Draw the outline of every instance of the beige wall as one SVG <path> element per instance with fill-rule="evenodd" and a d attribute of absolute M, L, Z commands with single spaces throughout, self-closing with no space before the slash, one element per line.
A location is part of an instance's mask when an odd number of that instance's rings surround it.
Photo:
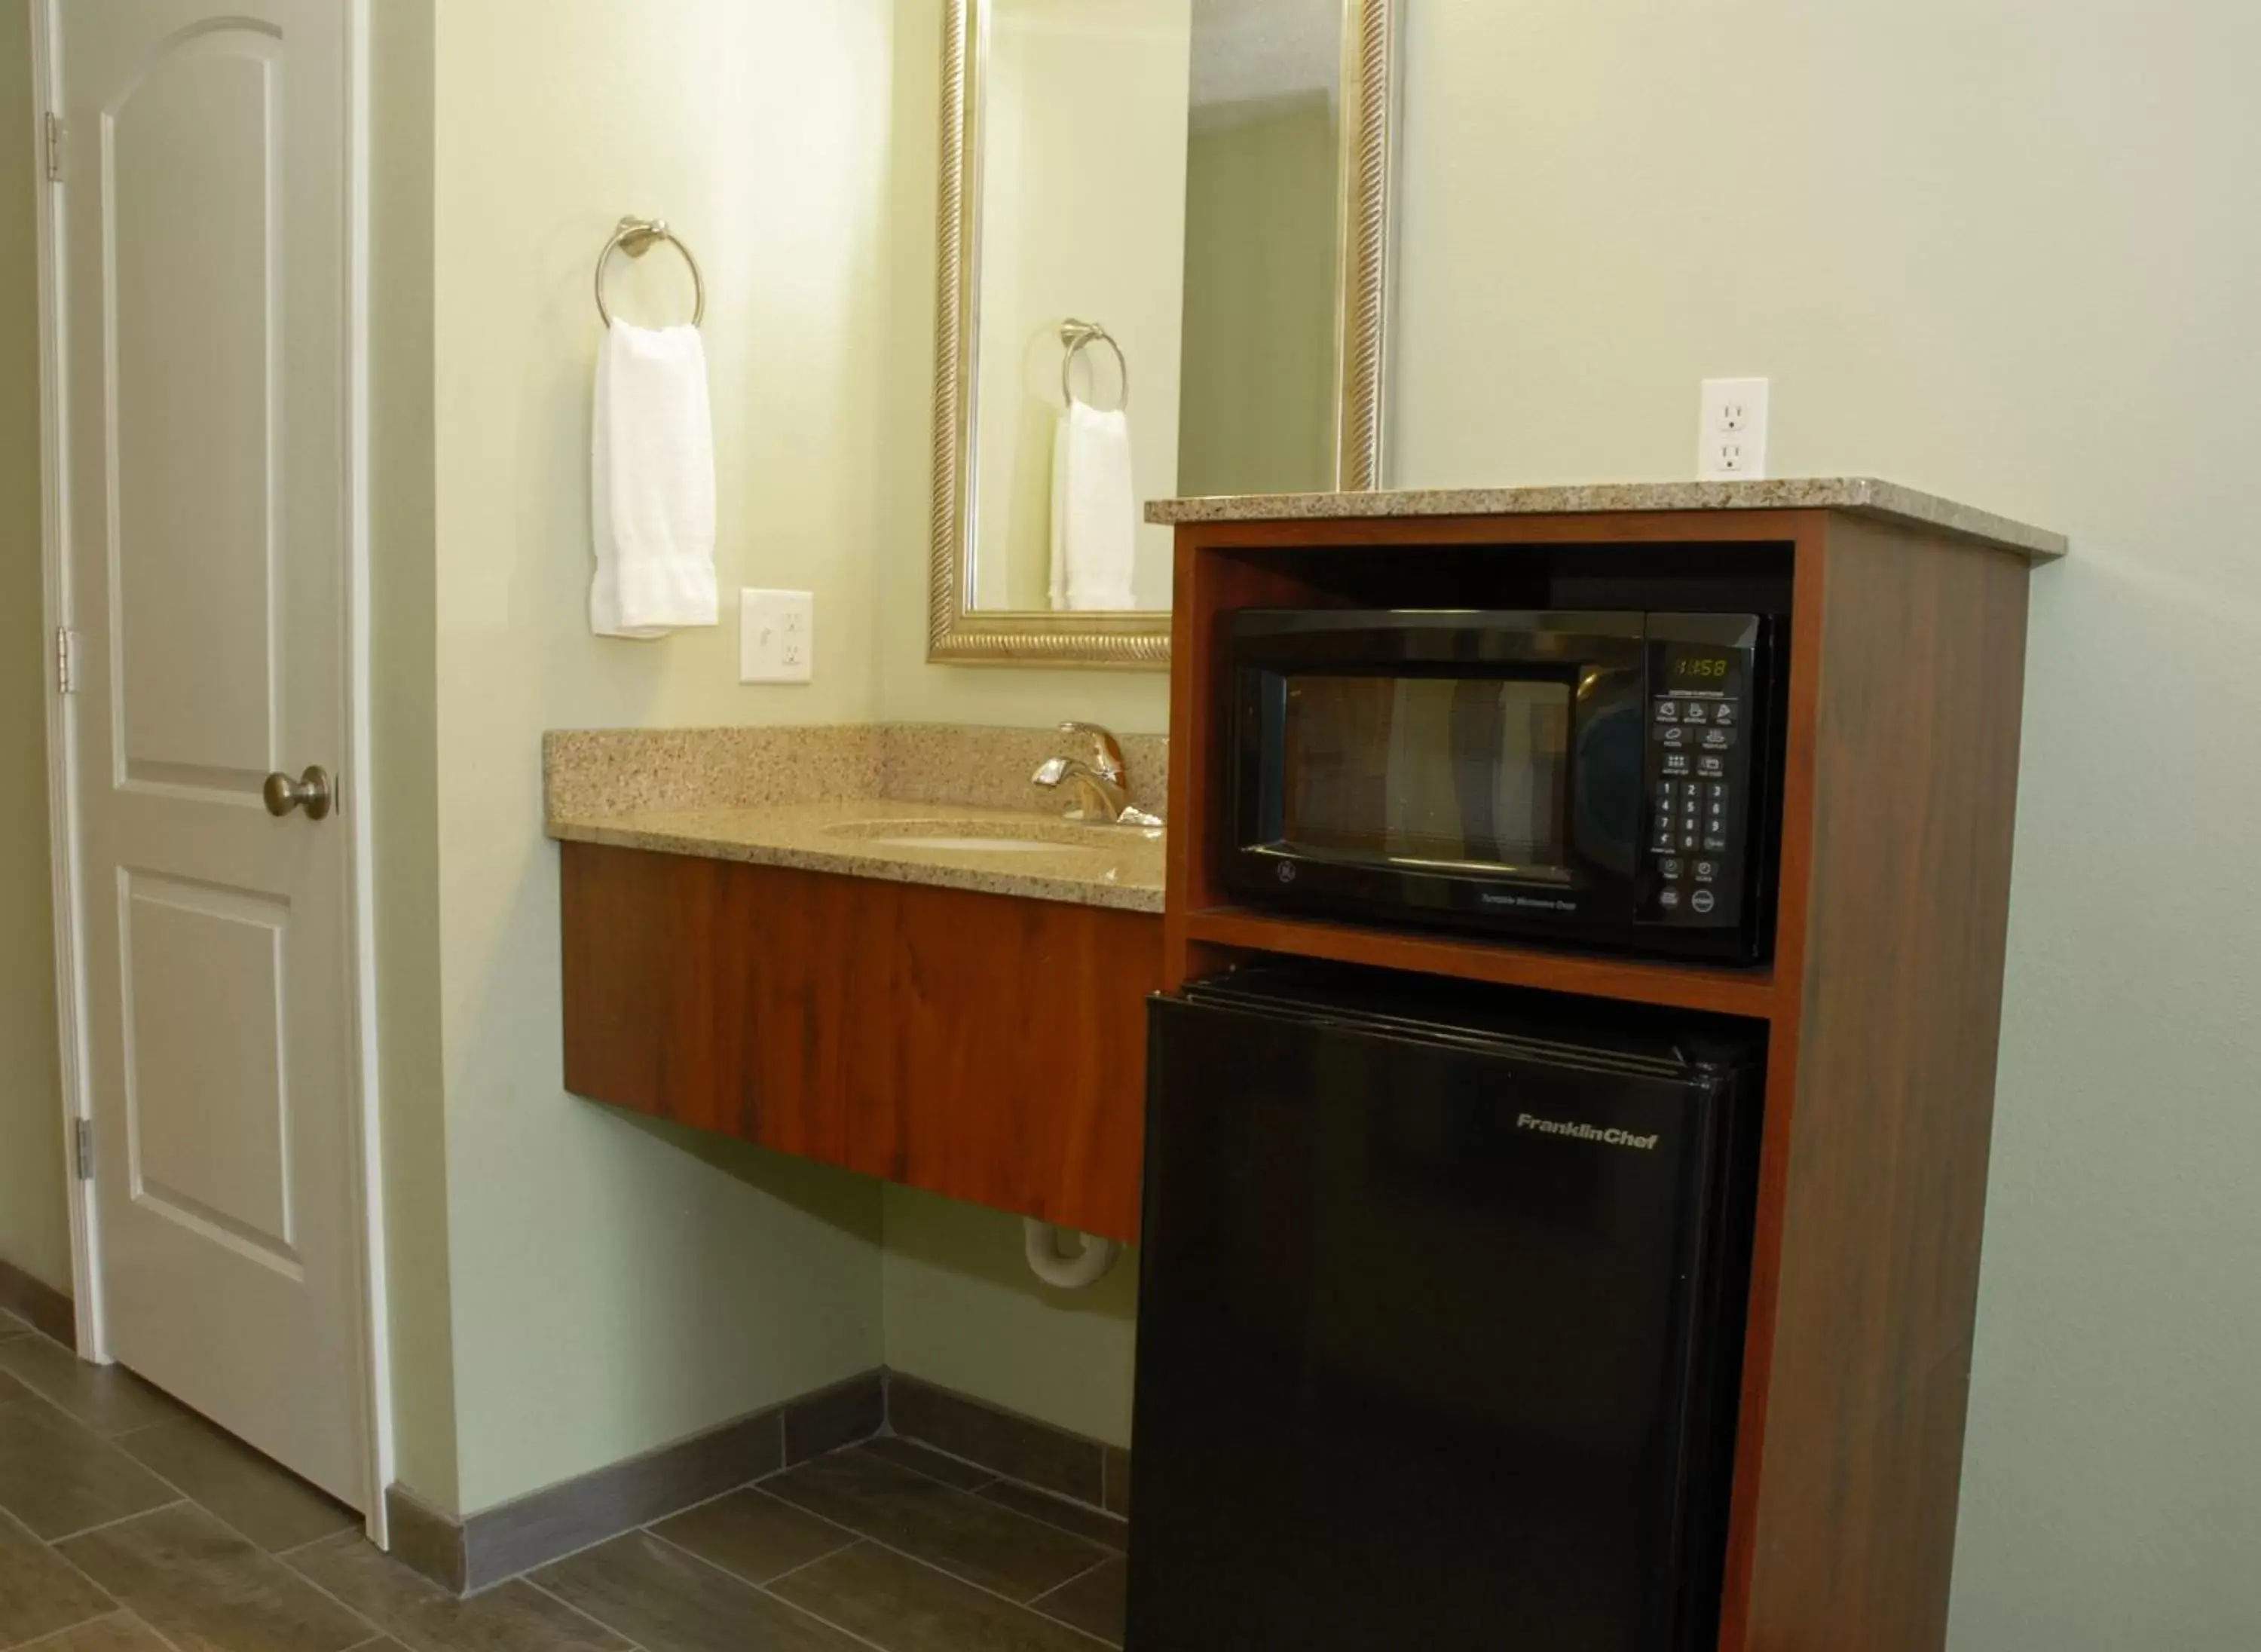
<path fill-rule="evenodd" d="M 556 851 L 540 835 L 538 739 L 547 727 L 865 720 L 879 711 L 873 589 L 887 305 L 886 205 L 892 7 L 884 0 L 679 0 L 662 8 L 599 0 L 491 0 L 436 8 L 436 641 L 439 883 L 448 1216 L 461 1509 L 470 1511 L 879 1363 L 879 1191 L 874 1184 L 714 1142 L 673 1138 L 562 1091 Z M 593 257 L 621 214 L 664 215 L 703 261 L 718 454 L 724 628 L 653 644 L 592 640 L 586 627 L 588 399 L 599 327 L 588 285 Z M 807 688 L 737 686 L 735 590 L 745 584 L 815 592 L 817 681 Z M 666 253 L 615 272 L 623 314 L 671 319 L 688 302 Z"/>
<path fill-rule="evenodd" d="M 1411 485 L 1687 476 L 1699 377 L 1770 374 L 1776 474 L 1878 473 L 2042 522 L 2074 535 L 2074 559 L 2035 578 L 2007 1003 L 1951 1640 L 1958 1652 L 2229 1652 L 2261 1644 L 2261 1434 L 2252 1411 L 2261 1347 L 2253 997 L 2261 976 L 2261 882 L 2246 828 L 2261 802 L 2250 756 L 2261 722 L 2261 571 L 2250 495 L 2261 342 L 2261 216 L 2250 209 L 2261 141 L 2261 8 L 2204 0 L 1536 0 L 1410 7 L 1397 397 L 1399 475 Z"/>
<path fill-rule="evenodd" d="M 72 1285 L 55 1008 L 46 760 L 47 648 L 43 619 L 32 87 L 27 6 L 0 6 L 0 1259 L 66 1292 Z"/>

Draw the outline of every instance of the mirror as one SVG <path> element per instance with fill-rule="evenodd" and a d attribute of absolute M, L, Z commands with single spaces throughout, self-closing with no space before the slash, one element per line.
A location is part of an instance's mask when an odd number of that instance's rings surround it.
<path fill-rule="evenodd" d="M 945 0 L 930 657 L 934 661 L 1166 664 L 1173 530 L 1143 522 L 1145 500 L 1188 494 L 1358 490 L 1381 485 L 1394 0 Z"/>

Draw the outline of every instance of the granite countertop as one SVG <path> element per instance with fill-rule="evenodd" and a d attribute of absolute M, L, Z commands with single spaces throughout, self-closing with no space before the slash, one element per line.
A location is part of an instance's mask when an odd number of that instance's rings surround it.
<path fill-rule="evenodd" d="M 1152 913 L 1162 911 L 1165 867 L 1163 830 L 1080 824 L 1034 811 L 874 798 L 837 798 L 819 801 L 755 806 L 551 815 L 547 830 L 556 839 Z M 956 829 L 958 835 L 1022 839 L 1044 846 L 1021 851 L 950 849 L 894 841 L 922 830 Z"/>
<path fill-rule="evenodd" d="M 1748 510 L 1833 510 L 1927 528 L 2018 554 L 2036 564 L 2065 557 L 2070 546 L 2064 535 L 1888 482 L 1863 477 L 1728 481 L 1225 496 L 1158 500 L 1146 505 L 1146 520 L 1158 524 L 1456 516 Z"/>

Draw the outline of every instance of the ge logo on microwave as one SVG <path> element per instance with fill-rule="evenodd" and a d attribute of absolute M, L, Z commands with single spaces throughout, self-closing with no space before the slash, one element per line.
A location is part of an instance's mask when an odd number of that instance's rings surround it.
<path fill-rule="evenodd" d="M 1276 875 L 1280 882 L 1283 884 L 1292 883 L 1296 879 L 1298 868 L 1294 863 L 1282 861 L 1276 866 Z"/>

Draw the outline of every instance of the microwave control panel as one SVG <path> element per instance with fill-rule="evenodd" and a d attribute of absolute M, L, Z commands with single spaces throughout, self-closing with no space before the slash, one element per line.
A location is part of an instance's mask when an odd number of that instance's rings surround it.
<path fill-rule="evenodd" d="M 1751 853 L 1748 830 L 1753 721 L 1749 693 L 1751 657 L 1749 649 L 1698 641 L 1660 640 L 1651 632 L 1646 743 L 1647 837 L 1637 896 L 1641 921 L 1678 927 L 1726 928 L 1741 923 Z"/>

